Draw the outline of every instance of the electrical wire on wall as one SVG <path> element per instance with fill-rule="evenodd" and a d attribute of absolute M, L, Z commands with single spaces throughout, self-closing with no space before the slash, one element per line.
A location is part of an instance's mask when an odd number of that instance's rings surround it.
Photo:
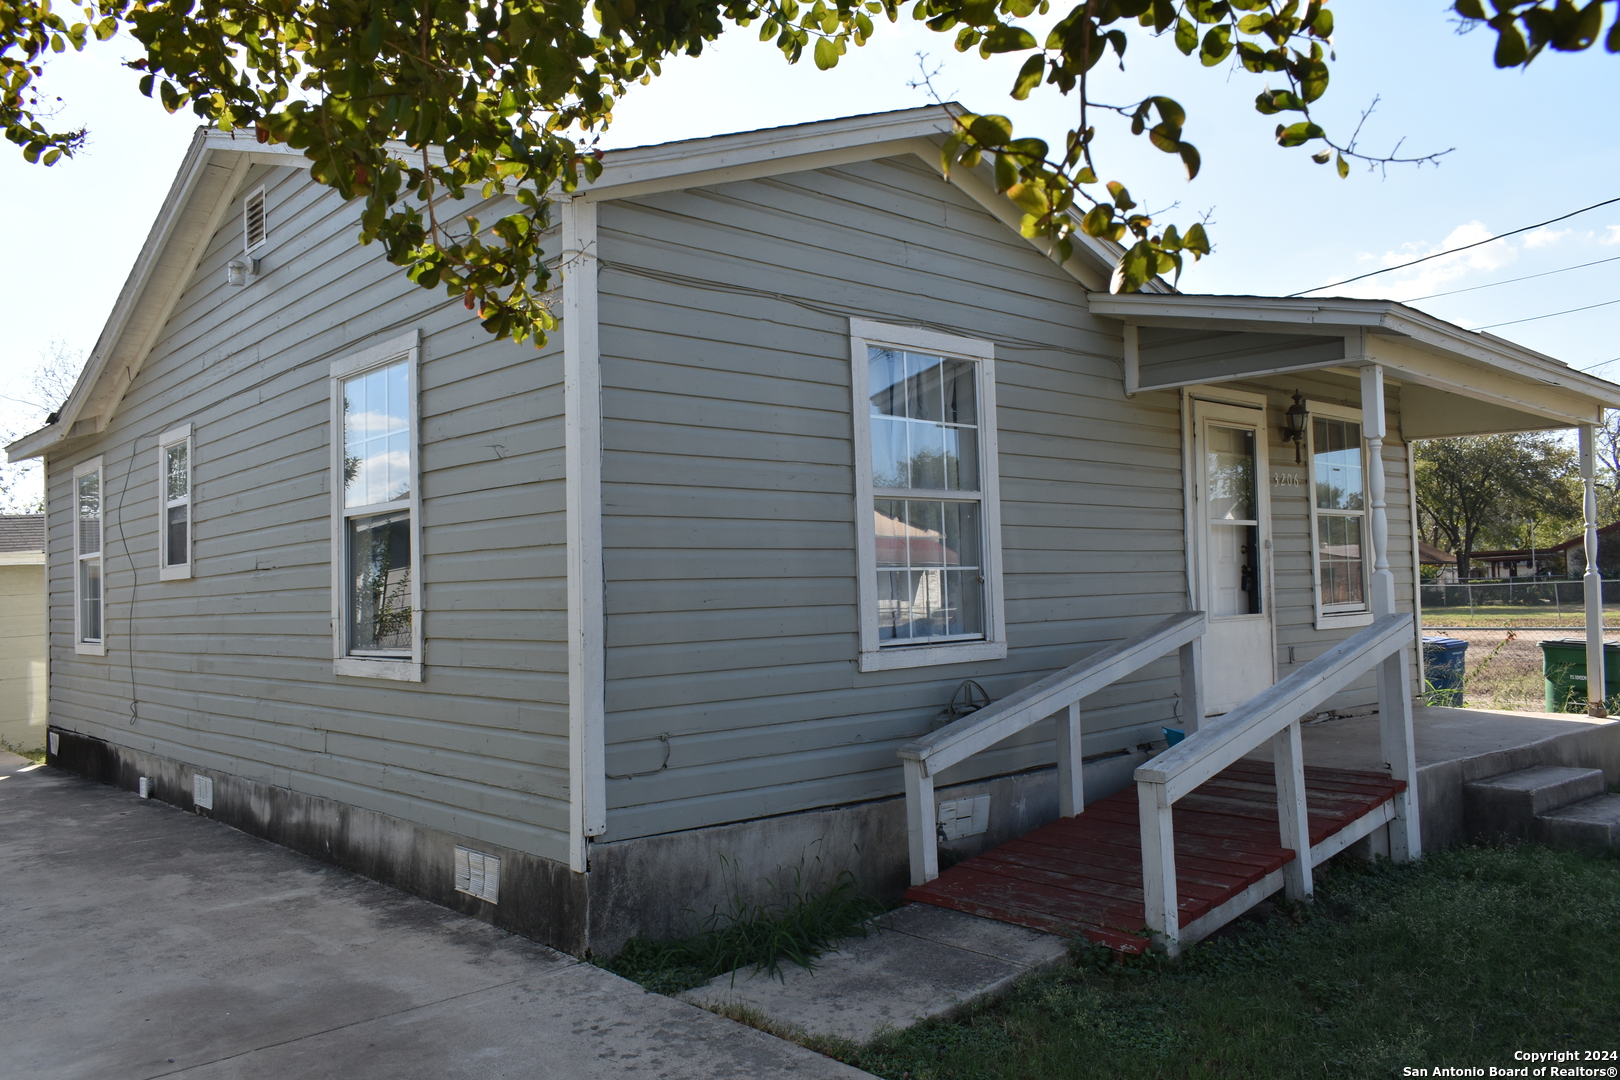
<path fill-rule="evenodd" d="M 124 480 L 117 497 L 116 512 L 120 544 L 131 574 L 131 592 L 126 623 L 126 644 L 131 698 L 129 723 L 133 726 L 139 718 L 137 684 L 134 656 L 134 621 L 138 576 L 129 545 L 122 510 L 123 499 L 128 489 L 142 436 L 137 436 L 131 441 L 129 458 Z M 104 599 L 108 590 L 105 581 L 103 585 Z M 154 433 L 151 437 L 155 440 L 158 436 Z"/>

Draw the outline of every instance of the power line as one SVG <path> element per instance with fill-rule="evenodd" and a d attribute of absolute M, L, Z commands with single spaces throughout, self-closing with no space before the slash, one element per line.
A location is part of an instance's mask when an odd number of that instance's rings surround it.
<path fill-rule="evenodd" d="M 1291 294 L 1287 298 L 1301 297 L 1315 292 L 1362 280 L 1366 278 L 1403 269 L 1434 259 L 1472 249 L 1476 247 L 1561 221 L 1604 206 L 1620 202 L 1619 196 L 1542 222 L 1523 227 L 1473 243 L 1418 258 L 1411 261 Z"/>
<path fill-rule="evenodd" d="M 1587 366 L 1579 370 L 1581 370 L 1589 373 L 1613 363 L 1620 362 L 1620 356 L 1609 360 L 1601 361 Z"/>
<path fill-rule="evenodd" d="M 1407 299 L 1398 302 L 1405 304 L 1464 293 L 1556 274 L 1603 264 L 1620 260 L 1620 255 L 1609 258 L 1501 281 Z"/>
<path fill-rule="evenodd" d="M 1483 330 L 1543 319 L 1571 313 L 1579 312 L 1612 305 L 1620 302 L 1620 298 L 1613 300 L 1562 311 L 1526 318 L 1497 323 L 1474 328 L 1476 330 Z"/>

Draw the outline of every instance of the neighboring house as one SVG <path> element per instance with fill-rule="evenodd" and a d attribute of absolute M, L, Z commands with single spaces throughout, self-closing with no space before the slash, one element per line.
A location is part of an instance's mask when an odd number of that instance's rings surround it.
<path fill-rule="evenodd" d="M 1458 579 L 1456 566 L 1458 557 L 1430 544 L 1420 538 L 1418 542 L 1418 558 L 1420 566 L 1437 568 L 1432 582 L 1439 584 L 1456 584 Z"/>
<path fill-rule="evenodd" d="M 311 180 L 298 153 L 200 132 L 61 419 L 9 447 L 12 458 L 43 457 L 48 471 L 54 761 L 126 786 L 152 775 L 162 797 L 573 951 L 612 952 L 631 932 L 667 933 L 782 870 L 844 868 L 892 895 L 908 872 L 898 746 L 929 732 L 966 679 L 999 698 L 1182 609 L 1207 610 L 1204 696 L 1212 711 L 1230 709 L 1372 621 L 1373 538 L 1384 527 L 1397 607 L 1412 611 L 1416 570 L 1410 439 L 1596 424 L 1620 388 L 1523 348 L 1385 301 L 1106 293 L 1117 247 L 1085 240 L 1063 267 L 1018 233 L 1020 213 L 978 169 L 937 170 L 949 113 L 928 108 L 607 153 L 601 180 L 556 207 L 562 325 L 543 349 L 492 340 L 458 301 L 421 289 L 355 238 L 361 208 Z M 1086 700 L 1087 796 L 1119 790 L 1182 713 L 1174 656 Z M 989 798 L 989 832 L 997 836 L 1055 815 L 1053 726 L 1043 723 L 936 779 Z M 1309 408 L 1297 466 L 1284 415 L 1296 389 Z M 1373 707 L 1371 674 L 1334 700 L 1340 713 Z M 457 208 L 490 221 L 505 203 Z"/>
<path fill-rule="evenodd" d="M 38 750 L 46 745 L 48 679 L 47 674 L 44 515 L 0 515 L 0 745 L 18 750 Z"/>

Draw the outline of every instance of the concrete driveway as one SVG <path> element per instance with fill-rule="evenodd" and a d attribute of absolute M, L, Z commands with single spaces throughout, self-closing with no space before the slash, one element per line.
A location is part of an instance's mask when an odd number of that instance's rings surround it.
<path fill-rule="evenodd" d="M 276 1080 L 449 1078 L 736 1077 L 849 1078 L 869 1075 L 624 980 L 524 939 L 177 809 L 0 754 L 0 1075 L 47 1078 L 272 1078 Z"/>

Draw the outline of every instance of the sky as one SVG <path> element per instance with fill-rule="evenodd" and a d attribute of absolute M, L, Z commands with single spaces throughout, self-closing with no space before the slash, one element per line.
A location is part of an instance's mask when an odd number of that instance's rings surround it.
<path fill-rule="evenodd" d="M 1330 132 L 1348 133 L 1376 99 L 1360 136 L 1363 149 L 1421 154 L 1449 149 L 1435 165 L 1356 169 L 1344 181 L 1301 149 L 1283 150 L 1272 139 L 1277 118 L 1256 114 L 1252 101 L 1266 82 L 1230 64 L 1207 68 L 1137 31 L 1123 72 L 1106 60 L 1097 70 L 1097 99 L 1131 103 L 1149 94 L 1168 94 L 1188 109 L 1186 137 L 1202 151 L 1203 171 L 1189 184 L 1177 160 L 1130 136 L 1121 123 L 1098 125 L 1101 176 L 1125 181 L 1140 204 L 1184 225 L 1207 216 L 1215 253 L 1183 274 L 1180 285 L 1187 292 L 1275 295 L 1310 289 L 1561 216 L 1620 195 L 1620 141 L 1605 109 L 1620 82 L 1620 58 L 1601 52 L 1544 55 L 1527 70 L 1494 70 L 1490 33 L 1458 34 L 1444 3 L 1389 0 L 1340 0 L 1330 88 L 1317 113 Z M 7 333 L 0 354 L 0 430 L 33 427 L 34 413 L 3 398 L 28 398 L 28 374 L 51 347 L 89 353 L 144 241 L 197 122 L 189 112 L 171 116 L 135 90 L 136 74 L 119 65 L 127 43 L 116 41 L 53 60 L 44 86 L 63 99 L 63 119 L 89 125 L 90 143 L 82 155 L 48 169 L 27 165 L 9 143 L 0 147 L 0 219 L 12 256 L 0 262 L 0 308 Z M 1075 118 L 1076 104 L 1048 86 L 1020 104 L 1007 95 L 1021 56 L 980 59 L 904 15 L 829 72 L 788 64 L 750 31 L 732 31 L 699 56 L 667 62 L 664 75 L 621 101 L 603 147 L 632 146 L 928 104 L 930 92 L 916 84 L 922 52 L 936 91 L 979 112 L 1006 112 L 1019 130 L 1058 143 Z M 1467 328 L 1485 329 L 1595 373 L 1620 378 L 1620 274 L 1619 202 L 1453 256 L 1314 294 L 1400 299 Z"/>

